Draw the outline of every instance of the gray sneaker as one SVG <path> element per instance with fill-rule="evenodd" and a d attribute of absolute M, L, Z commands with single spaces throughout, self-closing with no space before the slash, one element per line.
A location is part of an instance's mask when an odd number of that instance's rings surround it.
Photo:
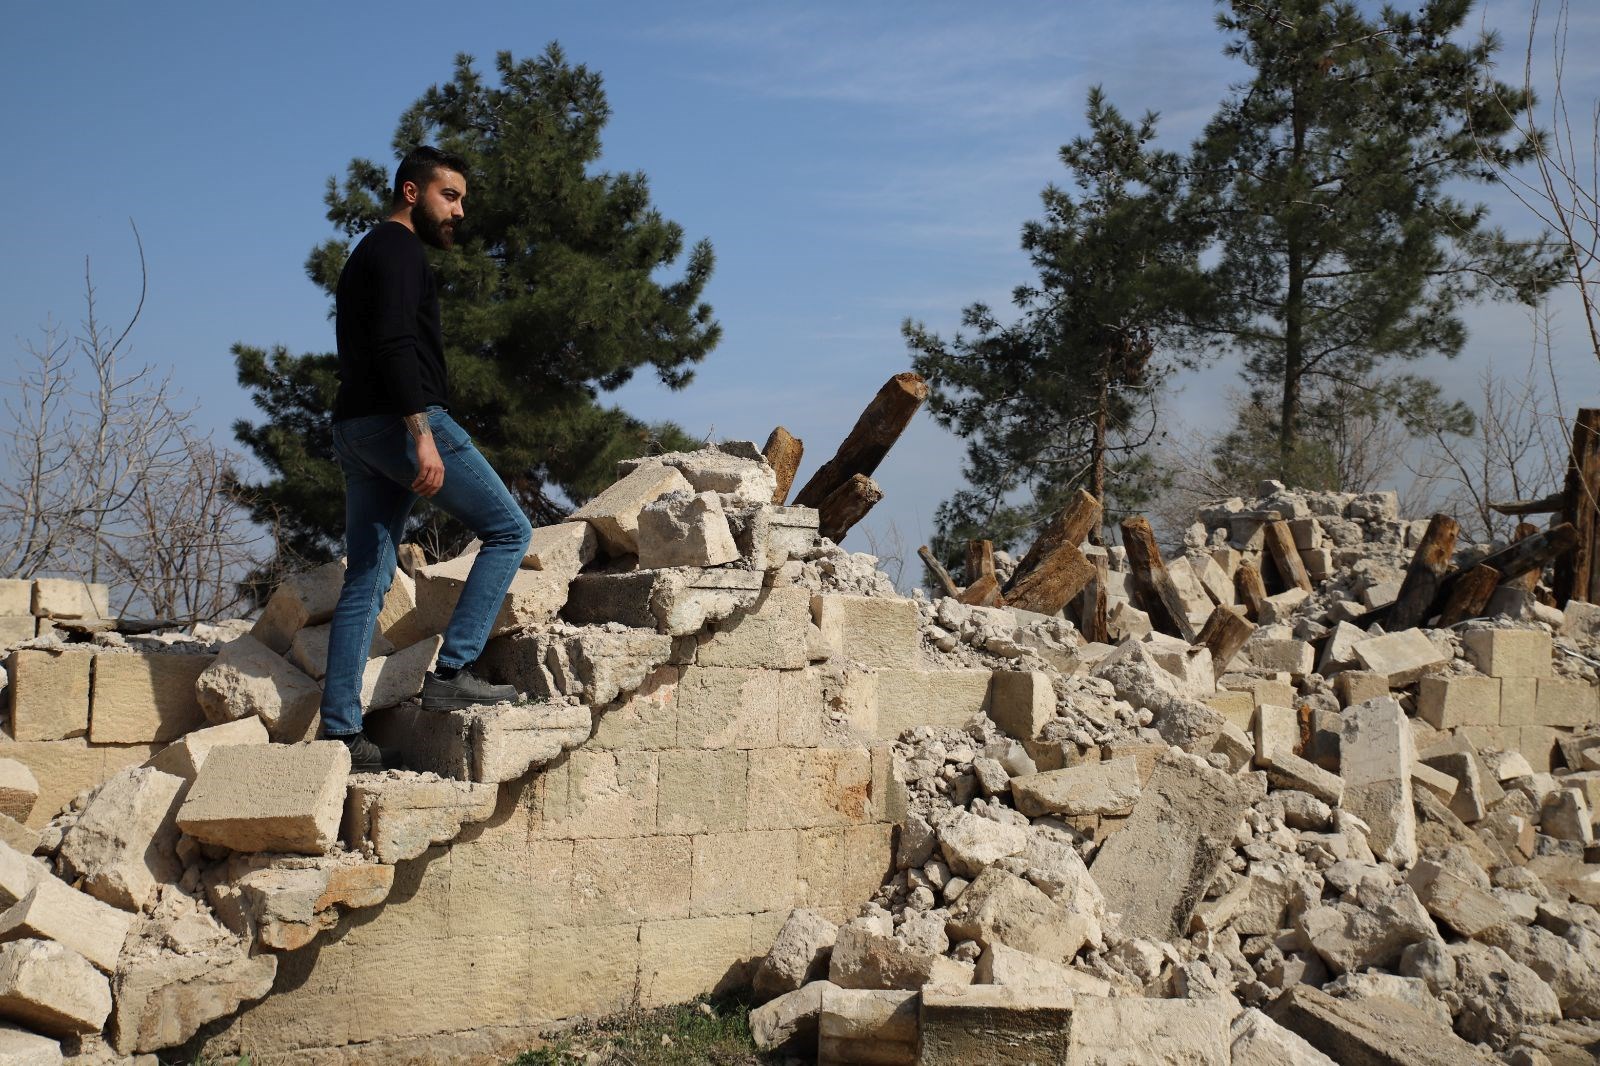
<path fill-rule="evenodd" d="M 450 680 L 441 679 L 431 670 L 426 676 L 422 691 L 421 702 L 424 710 L 444 712 L 472 707 L 517 702 L 521 695 L 514 686 L 492 684 L 477 677 L 464 667 Z"/>

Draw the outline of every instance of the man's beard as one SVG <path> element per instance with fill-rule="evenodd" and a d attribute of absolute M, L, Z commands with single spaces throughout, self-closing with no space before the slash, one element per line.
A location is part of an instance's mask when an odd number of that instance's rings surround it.
<path fill-rule="evenodd" d="M 454 245 L 454 226 L 446 219 L 436 218 L 428 213 L 423 202 L 420 201 L 412 205 L 411 218 L 415 232 L 424 243 L 436 248 L 447 250 Z"/>

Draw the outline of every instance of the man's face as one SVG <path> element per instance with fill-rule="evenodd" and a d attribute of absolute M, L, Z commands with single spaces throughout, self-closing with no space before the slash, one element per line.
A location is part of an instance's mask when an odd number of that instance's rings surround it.
<path fill-rule="evenodd" d="M 436 248 L 447 249 L 453 246 L 456 225 L 464 216 L 463 203 L 466 192 L 465 178 L 459 173 L 444 168 L 435 171 L 426 189 L 419 193 L 411 208 L 411 219 L 415 232 L 426 243 Z"/>

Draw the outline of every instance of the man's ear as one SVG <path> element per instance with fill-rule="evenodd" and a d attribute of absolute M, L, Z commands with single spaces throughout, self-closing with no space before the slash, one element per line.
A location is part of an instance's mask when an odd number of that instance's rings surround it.
<path fill-rule="evenodd" d="M 414 205 L 420 198 L 421 190 L 417 183 L 408 180 L 402 183 L 401 191 L 402 197 L 408 205 Z"/>

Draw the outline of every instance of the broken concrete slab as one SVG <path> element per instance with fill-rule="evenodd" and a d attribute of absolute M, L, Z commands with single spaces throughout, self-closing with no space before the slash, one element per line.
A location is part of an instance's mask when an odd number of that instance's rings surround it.
<path fill-rule="evenodd" d="M 154 904 L 160 885 L 176 883 L 184 870 L 175 853 L 178 834 L 175 818 L 185 783 L 182 779 L 152 768 L 124 768 L 102 786 L 63 837 L 58 855 L 69 877 L 82 880 L 83 892 L 129 912 L 143 910 Z"/>
<path fill-rule="evenodd" d="M 305 744 L 219 747 L 210 751 L 179 811 L 177 821 L 181 830 L 201 841 L 239 852 L 280 851 L 315 855 L 324 853 L 336 843 L 351 763 L 348 747 L 337 741 L 318 741 Z"/>
<path fill-rule="evenodd" d="M 36 939 L 25 939 L 0 946 L 0 1016 L 23 1024 L 36 1031 L 58 1037 L 99 1033 L 111 1011 L 112 997 L 108 981 L 80 955 L 62 944 Z"/>

